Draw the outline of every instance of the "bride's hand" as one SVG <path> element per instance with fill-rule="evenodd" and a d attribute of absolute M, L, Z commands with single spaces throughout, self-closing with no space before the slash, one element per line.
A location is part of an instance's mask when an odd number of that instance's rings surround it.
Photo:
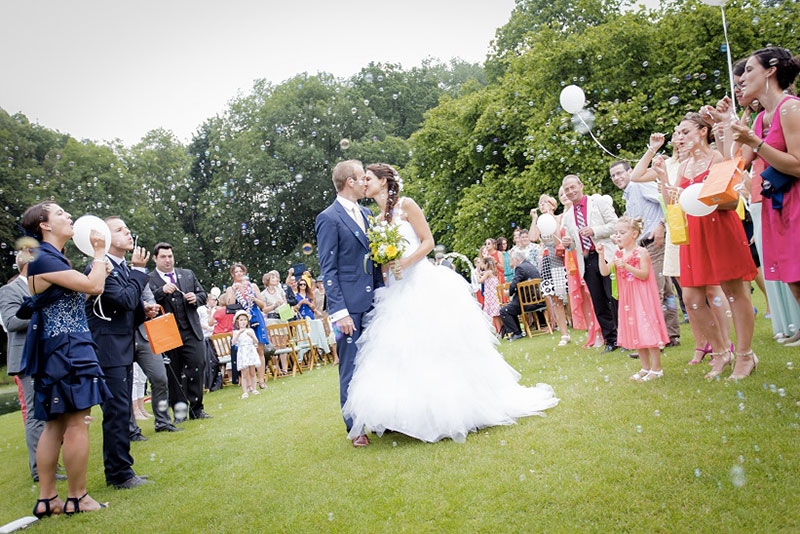
<path fill-rule="evenodd" d="M 395 261 L 397 269 L 397 270 L 401 272 L 409 268 L 411 265 L 410 259 L 406 257 L 404 257 L 397 260 Z"/>

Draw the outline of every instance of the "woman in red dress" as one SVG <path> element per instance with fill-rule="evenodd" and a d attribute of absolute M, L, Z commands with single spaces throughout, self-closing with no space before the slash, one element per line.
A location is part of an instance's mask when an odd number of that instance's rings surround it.
<path fill-rule="evenodd" d="M 703 218 L 687 215 L 689 244 L 680 246 L 681 279 L 688 314 L 696 329 L 702 332 L 712 347 L 712 369 L 705 378 L 716 378 L 731 364 L 733 356 L 720 324 L 716 321 L 706 297 L 706 286 L 720 285 L 730 304 L 737 341 L 736 365 L 729 379 L 739 379 L 750 375 L 758 361 L 751 349 L 754 324 L 754 313 L 749 293 L 742 282 L 754 280 L 757 270 L 750 254 L 749 243 L 736 210 L 718 209 Z M 723 159 L 721 154 L 710 147 L 711 127 L 698 113 L 688 113 L 677 128 L 678 140 L 691 154 L 679 169 L 680 182 L 678 187 L 681 191 L 693 184 L 704 182 L 713 164 Z"/>

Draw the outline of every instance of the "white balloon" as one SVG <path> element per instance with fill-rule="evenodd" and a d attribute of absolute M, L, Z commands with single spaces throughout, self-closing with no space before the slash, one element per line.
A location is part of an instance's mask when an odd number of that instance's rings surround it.
<path fill-rule="evenodd" d="M 574 85 L 570 85 L 563 88 L 560 95 L 560 103 L 562 108 L 569 113 L 574 114 L 583 109 L 586 102 L 585 93 L 579 86 Z"/>
<path fill-rule="evenodd" d="M 717 209 L 717 205 L 709 206 L 698 199 L 698 196 L 703 186 L 702 182 L 688 186 L 679 196 L 679 203 L 684 212 L 689 215 L 700 217 L 708 215 Z"/>
<path fill-rule="evenodd" d="M 108 226 L 101 218 L 91 215 L 85 215 L 77 219 L 73 224 L 73 228 L 74 234 L 72 240 L 80 251 L 87 256 L 94 257 L 94 250 L 90 241 L 90 235 L 93 229 L 97 231 L 105 236 L 105 252 L 108 252 L 111 244 L 111 234 Z"/>
<path fill-rule="evenodd" d="M 717 7 L 724 6 L 727 2 L 727 0 L 701 0 L 704 4 Z"/>
<path fill-rule="evenodd" d="M 551 215 L 546 213 L 538 217 L 537 223 L 537 227 L 541 233 L 543 235 L 547 236 L 551 235 L 556 231 L 557 225 L 556 219 Z"/>

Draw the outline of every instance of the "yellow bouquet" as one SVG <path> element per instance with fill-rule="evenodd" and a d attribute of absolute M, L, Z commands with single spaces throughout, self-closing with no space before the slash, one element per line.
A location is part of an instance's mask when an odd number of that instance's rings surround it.
<path fill-rule="evenodd" d="M 379 265 L 383 265 L 402 257 L 407 241 L 401 234 L 397 224 L 375 219 L 374 217 L 370 217 L 370 226 L 367 231 L 367 235 L 370 245 L 370 256 L 373 261 Z M 395 278 L 400 278 L 396 274 Z"/>

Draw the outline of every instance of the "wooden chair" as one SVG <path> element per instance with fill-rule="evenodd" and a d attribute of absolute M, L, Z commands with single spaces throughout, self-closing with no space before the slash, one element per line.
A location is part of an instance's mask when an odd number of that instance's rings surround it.
<path fill-rule="evenodd" d="M 320 354 L 323 366 L 329 363 L 333 363 L 334 359 L 333 353 L 336 349 L 335 344 L 335 340 L 331 343 L 331 322 L 329 316 L 325 316 L 322 320 L 323 322 L 323 326 L 326 337 L 328 340 L 329 352 Z"/>
<path fill-rule="evenodd" d="M 497 293 L 498 301 L 501 307 L 505 304 L 509 302 L 510 299 L 508 295 L 508 290 L 511 282 L 506 282 L 501 284 L 498 284 L 497 289 Z"/>
<path fill-rule="evenodd" d="M 219 360 L 220 370 L 222 376 L 223 386 L 231 382 L 231 374 L 230 370 L 231 362 L 231 344 L 232 334 L 230 333 L 213 334 L 210 339 Z"/>
<path fill-rule="evenodd" d="M 287 355 L 287 365 L 292 367 L 292 376 L 295 376 L 298 371 L 302 374 L 302 370 L 299 365 L 291 330 L 288 323 L 277 323 L 275 324 L 267 325 L 267 330 L 270 343 L 275 348 L 274 356 Z M 273 374 L 273 378 L 277 379 L 280 375 L 277 368 L 273 366 L 271 369 Z"/>
<path fill-rule="evenodd" d="M 291 321 L 286 325 L 290 328 L 290 333 L 297 359 L 300 363 L 300 368 L 310 371 L 314 369 L 315 364 L 319 362 L 320 358 L 317 347 L 313 345 L 310 334 L 310 328 L 308 322 L 304 319 L 295 321 Z"/>
<path fill-rule="evenodd" d="M 534 335 L 531 329 L 531 324 L 536 323 L 536 332 L 542 334 L 547 333 L 552 335 L 552 328 L 551 326 L 547 300 L 541 291 L 541 279 L 533 279 L 527 280 L 517 285 L 517 292 L 522 312 L 520 315 L 520 319 L 525 328 L 527 336 L 530 337 Z"/>

